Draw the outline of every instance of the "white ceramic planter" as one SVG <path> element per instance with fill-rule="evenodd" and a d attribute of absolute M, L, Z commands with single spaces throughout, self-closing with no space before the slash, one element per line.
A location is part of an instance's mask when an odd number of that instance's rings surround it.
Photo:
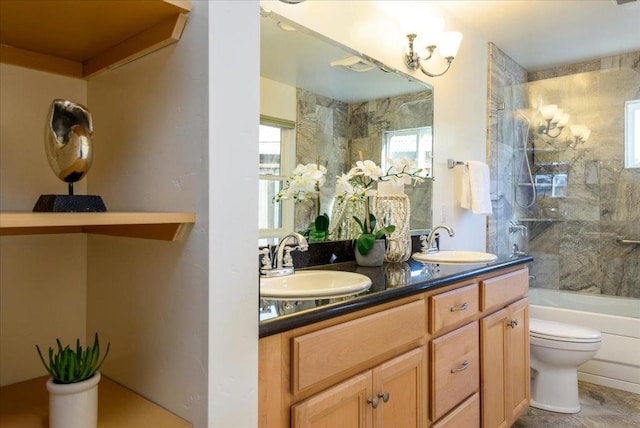
<path fill-rule="evenodd" d="M 365 255 L 360 254 L 357 248 L 357 244 L 354 248 L 355 255 L 356 261 L 359 266 L 369 267 L 373 267 L 382 266 L 384 261 L 386 248 L 384 239 L 379 239 L 374 242 L 374 245 L 369 252 Z"/>
<path fill-rule="evenodd" d="M 55 384 L 51 378 L 47 382 L 47 389 L 49 392 L 49 428 L 97 428 L 98 402 L 98 384 L 101 378 L 100 372 L 96 372 L 94 376 L 84 381 L 70 384 Z"/>

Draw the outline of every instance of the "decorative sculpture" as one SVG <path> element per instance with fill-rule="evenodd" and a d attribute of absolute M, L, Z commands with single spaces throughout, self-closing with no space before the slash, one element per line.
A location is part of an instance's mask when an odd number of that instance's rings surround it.
<path fill-rule="evenodd" d="M 33 212 L 105 212 L 106 208 L 101 198 L 95 195 L 74 195 L 73 184 L 85 177 L 91 166 L 93 155 L 92 143 L 93 127 L 91 114 L 87 108 L 79 104 L 65 100 L 57 99 L 52 103 L 45 126 L 45 150 L 49 164 L 57 177 L 68 184 L 68 195 L 41 195 L 34 208 Z"/>

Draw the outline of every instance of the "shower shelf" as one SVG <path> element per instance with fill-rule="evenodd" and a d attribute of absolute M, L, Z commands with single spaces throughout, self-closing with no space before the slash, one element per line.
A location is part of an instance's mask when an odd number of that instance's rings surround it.
<path fill-rule="evenodd" d="M 527 148 L 526 151 L 529 152 L 541 152 L 554 153 L 558 153 L 566 151 L 566 149 L 564 148 Z M 524 149 L 520 148 L 517 150 L 521 151 Z"/>
<path fill-rule="evenodd" d="M 518 221 L 527 222 L 559 222 L 564 221 L 564 219 L 550 218 L 518 218 Z"/>

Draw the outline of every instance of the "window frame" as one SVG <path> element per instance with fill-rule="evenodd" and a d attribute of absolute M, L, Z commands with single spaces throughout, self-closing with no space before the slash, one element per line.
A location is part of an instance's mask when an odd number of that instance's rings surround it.
<path fill-rule="evenodd" d="M 640 168 L 640 99 L 630 100 L 625 102 L 625 168 Z"/>
<path fill-rule="evenodd" d="M 288 120 L 264 115 L 260 115 L 260 125 L 276 127 L 281 129 L 281 175 L 265 174 L 259 174 L 259 181 L 264 180 L 279 181 L 284 184 L 292 172 L 295 166 L 295 147 L 296 141 L 295 122 Z M 282 224 L 280 228 L 259 228 L 259 238 L 261 240 L 280 237 L 293 230 L 294 220 L 294 201 L 290 200 L 281 201 Z"/>
<path fill-rule="evenodd" d="M 421 134 L 427 134 L 431 135 L 431 150 L 430 165 L 427 166 L 429 176 L 432 176 L 433 166 L 433 126 L 421 126 L 423 127 L 408 128 L 384 131 L 382 133 L 382 155 L 381 166 L 385 171 L 391 166 L 387 164 L 388 152 L 388 143 L 393 136 L 404 135 L 416 135 L 418 147 L 419 150 L 420 138 Z"/>

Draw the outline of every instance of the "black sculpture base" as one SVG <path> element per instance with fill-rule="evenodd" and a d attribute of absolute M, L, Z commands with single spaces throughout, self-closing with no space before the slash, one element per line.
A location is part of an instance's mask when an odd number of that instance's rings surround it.
<path fill-rule="evenodd" d="M 107 210 L 100 196 L 94 195 L 41 195 L 38 200 L 33 209 L 33 212 L 106 212 Z"/>

